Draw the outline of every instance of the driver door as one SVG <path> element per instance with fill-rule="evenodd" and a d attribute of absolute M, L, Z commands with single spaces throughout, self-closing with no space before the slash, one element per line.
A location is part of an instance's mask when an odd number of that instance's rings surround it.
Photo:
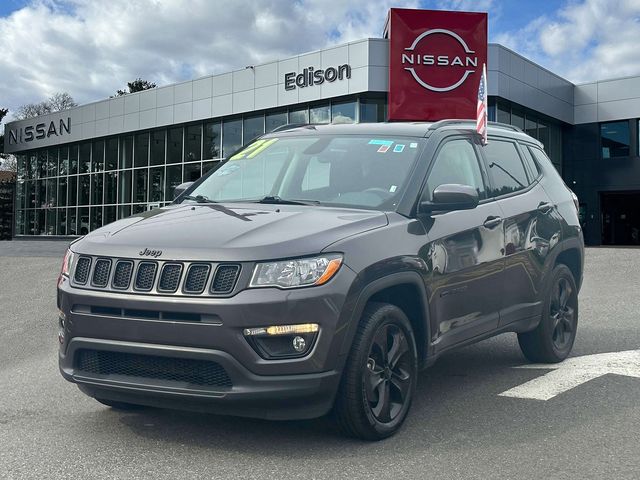
<path fill-rule="evenodd" d="M 434 189 L 443 184 L 460 184 L 473 186 L 479 194 L 479 205 L 474 209 L 422 215 L 421 219 L 427 232 L 428 242 L 422 250 L 424 259 L 429 267 L 427 282 L 431 323 L 432 340 L 438 351 L 495 329 L 499 323 L 499 313 L 501 306 L 501 283 L 504 273 L 504 228 L 499 206 L 487 196 L 486 174 L 478 157 L 476 147 L 471 138 L 461 136 L 446 138 L 439 147 L 429 172 L 421 200 L 430 200 Z"/>

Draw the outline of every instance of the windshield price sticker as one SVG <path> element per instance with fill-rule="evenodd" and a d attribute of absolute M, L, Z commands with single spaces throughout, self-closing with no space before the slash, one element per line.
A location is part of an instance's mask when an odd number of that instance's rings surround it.
<path fill-rule="evenodd" d="M 232 156 L 229 160 L 237 160 L 245 158 L 253 158 L 263 151 L 278 140 L 278 138 L 274 138 L 270 139 L 264 139 L 258 140 L 240 152 Z"/>
<path fill-rule="evenodd" d="M 373 139 L 369 141 L 368 144 L 375 145 L 381 145 L 390 147 L 394 142 L 390 140 Z"/>
<path fill-rule="evenodd" d="M 405 145 L 403 144 L 396 144 L 394 148 L 393 147 L 393 152 L 396 153 L 402 153 L 405 147 Z"/>
<path fill-rule="evenodd" d="M 378 148 L 377 152 L 380 153 L 386 153 L 390 148 L 390 146 L 388 145 L 382 145 Z"/>

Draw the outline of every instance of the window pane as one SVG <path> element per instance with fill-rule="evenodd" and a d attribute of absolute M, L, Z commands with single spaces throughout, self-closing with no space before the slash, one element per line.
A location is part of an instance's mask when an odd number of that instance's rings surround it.
<path fill-rule="evenodd" d="M 56 234 L 59 235 L 67 235 L 66 230 L 66 209 L 64 208 L 60 208 L 62 209 L 58 209 L 57 216 L 57 223 Z"/>
<path fill-rule="evenodd" d="M 146 205 L 133 205 L 132 208 L 132 212 L 135 216 L 135 214 L 144 212 L 146 209 Z"/>
<path fill-rule="evenodd" d="M 96 230 L 96 229 L 101 227 L 102 225 L 102 207 L 93 207 L 90 209 L 91 227 L 90 231 Z"/>
<path fill-rule="evenodd" d="M 27 157 L 24 155 L 17 154 L 19 155 L 16 155 L 17 171 L 17 179 L 19 180 L 23 180 L 26 176 L 26 161 Z"/>
<path fill-rule="evenodd" d="M 134 162 L 136 167 L 148 165 L 149 145 L 149 135 L 150 134 L 146 133 L 135 135 L 135 139 Z"/>
<path fill-rule="evenodd" d="M 334 123 L 354 123 L 356 118 L 356 101 L 350 101 L 348 102 L 334 103 L 331 105 L 332 119 L 331 121 Z"/>
<path fill-rule="evenodd" d="M 149 202 L 160 202 L 164 201 L 164 167 L 160 167 L 156 168 L 150 168 L 150 183 Z"/>
<path fill-rule="evenodd" d="M 78 176 L 70 176 L 68 179 L 68 202 L 67 202 L 69 206 L 73 206 L 77 205 L 77 198 L 78 180 Z"/>
<path fill-rule="evenodd" d="M 78 224 L 77 228 L 78 230 L 78 234 L 82 235 L 86 235 L 89 231 L 89 208 L 84 207 L 78 209 L 78 218 L 77 222 Z"/>
<path fill-rule="evenodd" d="M 202 169 L 202 174 L 203 176 L 207 173 L 212 169 L 217 169 L 223 163 L 220 161 L 212 161 L 208 162 L 203 162 Z"/>
<path fill-rule="evenodd" d="M 104 179 L 104 204 L 115 204 L 117 191 L 116 178 L 117 172 L 106 172 Z"/>
<path fill-rule="evenodd" d="M 261 114 L 257 116 L 245 117 L 243 121 L 244 125 L 243 144 L 245 145 L 249 143 L 259 136 L 264 133 L 264 118 Z"/>
<path fill-rule="evenodd" d="M 91 164 L 91 143 L 81 143 L 79 149 L 79 173 L 89 173 Z"/>
<path fill-rule="evenodd" d="M 124 169 L 131 168 L 133 164 L 132 160 L 133 156 L 133 136 L 126 136 L 121 141 L 121 145 L 120 158 L 119 160 L 120 164 L 119 168 Z"/>
<path fill-rule="evenodd" d="M 94 205 L 99 205 L 103 203 L 103 174 L 95 174 L 91 175 L 92 179 L 92 187 L 91 185 L 92 190 L 91 197 L 92 197 L 91 204 Z"/>
<path fill-rule="evenodd" d="M 58 175 L 58 148 L 53 148 L 48 150 L 48 155 L 47 174 L 49 177 Z"/>
<path fill-rule="evenodd" d="M 307 108 L 303 108 L 305 109 L 291 110 L 289 113 L 289 123 L 304 124 L 309 123 L 309 112 Z"/>
<path fill-rule="evenodd" d="M 107 206 L 109 207 L 104 207 L 104 215 L 103 224 L 106 225 L 116 220 L 116 207 L 114 206 Z"/>
<path fill-rule="evenodd" d="M 90 180 L 89 175 L 82 175 L 78 177 L 79 179 L 79 205 L 89 205 L 89 192 Z"/>
<path fill-rule="evenodd" d="M 238 119 L 239 120 L 225 121 L 223 125 L 223 140 L 222 157 L 227 158 L 242 146 L 242 121 Z"/>
<path fill-rule="evenodd" d="M 523 130 L 524 130 L 525 126 L 525 116 L 523 111 L 515 109 L 512 110 L 511 117 L 511 124 Z"/>
<path fill-rule="evenodd" d="M 221 126 L 220 122 L 214 122 L 205 124 L 204 130 L 203 159 L 220 158 L 221 152 Z"/>
<path fill-rule="evenodd" d="M 167 167 L 166 172 L 166 187 L 165 185 L 166 197 L 168 199 L 173 199 L 173 192 L 176 187 L 182 183 L 182 165 L 173 165 Z"/>
<path fill-rule="evenodd" d="M 131 214 L 131 205 L 121 205 L 119 206 L 118 207 L 118 218 L 120 219 L 129 217 Z"/>
<path fill-rule="evenodd" d="M 287 124 L 287 115 L 286 110 L 282 112 L 277 112 L 271 113 L 266 115 L 265 123 L 265 127 L 266 133 L 273 131 L 277 127 Z"/>
<path fill-rule="evenodd" d="M 147 169 L 140 169 L 138 170 L 134 170 L 133 197 L 133 201 L 137 203 L 147 203 Z"/>
<path fill-rule="evenodd" d="M 46 202 L 46 207 L 55 207 L 56 205 L 57 184 L 56 179 L 47 179 L 46 182 L 47 193 Z"/>
<path fill-rule="evenodd" d="M 601 134 L 602 158 L 607 158 L 629 156 L 630 152 L 629 148 L 630 144 L 630 140 L 629 121 L 621 121 L 617 122 L 605 123 L 601 124 Z"/>
<path fill-rule="evenodd" d="M 150 165 L 163 165 L 165 162 L 165 131 L 163 130 L 151 132 L 151 140 Z"/>
<path fill-rule="evenodd" d="M 490 140 L 488 144 L 482 148 L 488 161 L 489 170 L 493 183 L 493 189 L 490 195 L 497 196 L 507 194 L 524 188 L 528 185 L 528 181 L 524 166 L 514 143 L 494 140 Z"/>
<path fill-rule="evenodd" d="M 529 175 L 531 179 L 537 178 L 540 172 L 538 165 L 534 160 L 532 155 L 528 147 L 521 145 L 521 149 L 522 151 L 525 164 L 529 172 Z"/>
<path fill-rule="evenodd" d="M 510 112 L 510 106 L 504 102 L 498 100 L 497 105 L 497 122 L 509 124 L 511 123 Z"/>
<path fill-rule="evenodd" d="M 183 131 L 182 127 L 168 129 L 170 130 L 168 131 L 167 148 L 167 163 L 178 163 L 182 162 Z"/>
<path fill-rule="evenodd" d="M 382 99 L 362 99 L 360 102 L 360 116 L 359 121 L 360 123 L 383 122 L 386 120 L 385 105 L 385 101 Z"/>
<path fill-rule="evenodd" d="M 47 223 L 45 231 L 46 235 L 55 235 L 57 223 L 56 216 L 56 210 L 58 210 L 54 208 L 50 208 L 46 210 L 46 221 Z"/>
<path fill-rule="evenodd" d="M 44 178 L 47 176 L 48 164 L 48 158 L 46 150 L 41 150 L 37 152 L 38 160 L 37 158 L 38 168 L 38 178 Z"/>
<path fill-rule="evenodd" d="M 69 174 L 74 174 L 78 173 L 78 161 L 79 149 L 78 145 L 71 145 L 70 150 L 70 163 Z"/>
<path fill-rule="evenodd" d="M 60 149 L 59 172 L 60 175 L 67 175 L 69 172 L 69 147 L 65 146 Z"/>
<path fill-rule="evenodd" d="M 201 155 L 202 125 L 192 125 L 187 127 L 186 133 L 185 148 L 185 162 L 201 160 Z"/>
<path fill-rule="evenodd" d="M 113 170 L 117 168 L 118 154 L 118 138 L 111 138 L 106 141 L 105 167 L 106 170 Z"/>
<path fill-rule="evenodd" d="M 92 163 L 94 172 L 100 172 L 104 170 L 104 154 L 105 142 L 102 140 L 98 140 L 93 143 L 93 152 Z"/>
<path fill-rule="evenodd" d="M 310 109 L 310 123 L 313 124 L 330 123 L 330 109 L 329 104 L 325 106 L 317 106 Z"/>
<path fill-rule="evenodd" d="M 67 177 L 60 177 L 58 180 L 58 191 L 57 198 L 58 198 L 57 202 L 58 206 L 67 206 Z"/>
<path fill-rule="evenodd" d="M 77 235 L 77 213 L 75 208 L 71 208 L 67 210 L 67 235 Z"/>
<path fill-rule="evenodd" d="M 119 172 L 119 203 L 131 203 L 132 199 L 132 176 L 131 171 L 125 171 L 123 172 Z"/>
<path fill-rule="evenodd" d="M 538 126 L 538 139 L 544 146 L 545 150 L 549 151 L 550 141 L 550 134 L 548 125 L 547 125 L 539 121 Z"/>
<path fill-rule="evenodd" d="M 200 178 L 201 174 L 201 167 L 200 163 L 195 163 L 191 164 L 184 164 L 184 182 L 195 181 Z"/>
<path fill-rule="evenodd" d="M 536 119 L 528 115 L 527 115 L 525 119 L 525 133 L 526 133 L 532 137 L 537 139 L 538 138 L 537 133 L 537 124 Z"/>

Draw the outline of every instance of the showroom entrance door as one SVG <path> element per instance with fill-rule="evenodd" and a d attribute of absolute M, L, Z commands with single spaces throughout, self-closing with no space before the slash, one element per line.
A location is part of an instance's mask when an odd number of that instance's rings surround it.
<path fill-rule="evenodd" d="M 640 191 L 633 191 L 629 192 L 601 192 L 602 245 L 640 245 Z"/>

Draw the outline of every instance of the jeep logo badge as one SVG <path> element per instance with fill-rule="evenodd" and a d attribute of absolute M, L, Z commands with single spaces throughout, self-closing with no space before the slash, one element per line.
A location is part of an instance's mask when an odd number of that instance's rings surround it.
<path fill-rule="evenodd" d="M 156 258 L 163 254 L 161 250 L 150 250 L 146 248 L 138 253 L 141 256 L 148 256 Z"/>

